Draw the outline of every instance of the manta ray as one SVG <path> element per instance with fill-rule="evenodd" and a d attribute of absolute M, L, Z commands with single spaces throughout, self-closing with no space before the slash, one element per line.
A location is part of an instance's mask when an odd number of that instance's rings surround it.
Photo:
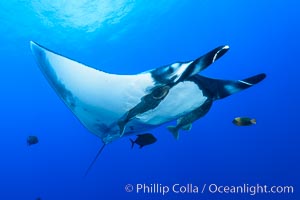
<path fill-rule="evenodd" d="M 85 127 L 92 133 L 99 137 L 104 144 L 97 155 L 99 155 L 105 145 L 126 136 L 143 133 L 171 121 L 177 120 L 177 126 L 168 128 L 177 139 L 179 129 L 190 129 L 192 123 L 205 115 L 209 110 L 215 100 L 221 99 L 257 84 L 267 76 L 263 73 L 241 80 L 222 80 L 210 78 L 199 75 L 200 72 L 208 67 L 226 53 L 229 49 L 228 45 L 219 46 L 200 57 L 194 60 L 183 62 L 177 62 L 146 71 L 138 74 L 128 75 L 111 74 L 85 65 L 54 52 L 32 41 L 30 43 L 31 50 L 40 69 L 50 84 L 57 94 Z"/>

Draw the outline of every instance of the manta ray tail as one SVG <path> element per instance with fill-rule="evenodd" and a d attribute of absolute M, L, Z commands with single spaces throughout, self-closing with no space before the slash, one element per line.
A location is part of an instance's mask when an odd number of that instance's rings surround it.
<path fill-rule="evenodd" d="M 177 141 L 179 138 L 179 129 L 175 126 L 168 126 L 167 128 L 172 134 Z"/>
<path fill-rule="evenodd" d="M 92 167 L 95 163 L 97 159 L 103 150 L 106 145 L 105 143 L 104 143 L 99 150 L 92 162 L 89 166 L 84 175 L 84 176 L 88 176 L 87 175 Z"/>
<path fill-rule="evenodd" d="M 192 78 L 195 78 L 198 83 L 203 83 L 203 85 L 208 85 L 208 89 L 213 96 L 214 99 L 221 99 L 238 92 L 248 88 L 258 83 L 264 79 L 265 79 L 266 75 L 267 74 L 262 73 L 242 80 L 225 80 L 213 79 L 197 75 Z"/>

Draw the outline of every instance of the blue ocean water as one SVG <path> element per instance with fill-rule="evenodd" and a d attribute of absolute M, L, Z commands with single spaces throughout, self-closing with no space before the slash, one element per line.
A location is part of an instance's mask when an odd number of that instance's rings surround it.
<path fill-rule="evenodd" d="M 139 0 L 81 0 L 71 1 L 45 0 L 22 1 L 0 1 L 1 43 L 0 50 L 1 72 L 0 76 L 1 104 L 1 131 L 0 150 L 1 154 L 0 177 L 0 199 L 35 199 L 39 197 L 44 200 L 81 199 L 97 200 L 106 199 L 299 199 L 299 157 L 299 133 L 298 118 L 300 109 L 298 57 L 299 51 L 299 3 L 295 1 L 227 1 L 165 0 L 148 2 Z M 174 62 L 192 60 L 220 45 L 227 44 L 232 48 L 228 53 L 201 74 L 212 78 L 233 79 L 241 79 L 263 72 L 267 74 L 267 79 L 250 89 L 216 102 L 206 116 L 194 123 L 191 132 L 181 132 L 180 140 L 176 141 L 163 125 L 151 132 L 158 138 L 158 142 L 142 149 L 135 148 L 131 150 L 129 138 L 123 138 L 107 146 L 86 178 L 83 174 L 94 157 L 101 145 L 100 139 L 88 132 L 62 102 L 49 85 L 38 68 L 29 47 L 29 40 L 33 40 L 61 54 L 85 64 L 110 73 L 127 74 L 134 74 Z M 276 186 L 293 186 L 294 193 L 240 194 L 211 192 L 207 189 L 202 193 L 203 186 L 237 186 L 245 184 L 251 186 L 259 185 Z M 139 184 L 172 188 L 175 183 L 185 187 L 188 183 L 199 187 L 199 193 L 176 193 L 171 191 L 164 195 L 160 192 L 134 191 L 126 192 L 125 187 L 128 183 L 135 187 Z M 235 116 L 249 116 L 257 118 L 257 124 L 249 127 L 236 127 L 231 122 Z M 40 139 L 38 144 L 28 147 L 26 141 L 27 135 L 37 135 Z"/>

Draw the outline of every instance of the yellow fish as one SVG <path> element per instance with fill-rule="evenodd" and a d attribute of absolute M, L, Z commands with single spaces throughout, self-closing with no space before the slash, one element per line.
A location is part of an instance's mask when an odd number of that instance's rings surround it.
<path fill-rule="evenodd" d="M 237 117 L 231 122 L 234 124 L 238 126 L 249 126 L 255 124 L 256 124 L 256 119 L 252 118 L 254 119 L 252 119 L 248 117 Z"/>

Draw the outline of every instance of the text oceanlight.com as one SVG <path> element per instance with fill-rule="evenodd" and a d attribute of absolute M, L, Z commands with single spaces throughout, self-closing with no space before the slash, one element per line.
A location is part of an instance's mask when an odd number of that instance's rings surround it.
<path fill-rule="evenodd" d="M 215 194 L 246 194 L 250 195 L 263 194 L 294 194 L 294 186 L 274 186 L 258 184 L 250 185 L 251 184 L 231 185 L 205 184 L 199 185 L 189 183 L 187 184 L 181 184 L 177 183 L 170 185 L 162 184 L 158 183 L 148 184 L 144 183 L 142 184 L 128 184 L 124 187 L 126 192 L 134 192 L 138 194 L 158 194 L 165 195 L 170 193 L 181 194 L 198 194 L 198 193 L 202 194 L 206 193 Z"/>

